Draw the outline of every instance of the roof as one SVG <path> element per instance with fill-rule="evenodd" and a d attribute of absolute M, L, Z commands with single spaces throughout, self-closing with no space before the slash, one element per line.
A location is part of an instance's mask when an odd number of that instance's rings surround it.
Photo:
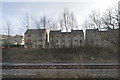
<path fill-rule="evenodd" d="M 27 34 L 32 34 L 30 33 L 34 34 L 38 34 L 42 33 L 46 31 L 46 29 L 26 29 L 28 30 L 24 33 Z"/>
<path fill-rule="evenodd" d="M 83 34 L 83 30 L 71 30 L 71 33 L 74 34 Z"/>
<path fill-rule="evenodd" d="M 71 30 L 71 32 L 61 32 L 61 30 L 51 30 L 50 32 L 50 36 L 51 34 L 54 35 L 60 34 L 63 35 L 67 35 L 70 34 L 68 35 L 75 34 L 83 34 L 83 30 Z"/>
<path fill-rule="evenodd" d="M 98 29 L 86 29 L 86 31 L 98 31 Z"/>
<path fill-rule="evenodd" d="M 115 31 L 119 31 L 119 27 L 118 29 L 112 29 L 108 30 L 109 32 L 113 31 L 117 32 Z"/>
<path fill-rule="evenodd" d="M 24 36 L 20 35 L 17 35 L 17 34 L 14 36 L 12 36 L 17 38 L 20 37 L 22 38 Z"/>
<path fill-rule="evenodd" d="M 51 35 L 61 34 L 61 30 L 52 30 L 50 31 L 50 35 L 53 34 Z"/>
<path fill-rule="evenodd" d="M 70 34 L 71 36 L 71 32 L 62 32 L 62 35 L 66 35 Z"/>
<path fill-rule="evenodd" d="M 86 29 L 86 32 L 85 30 L 86 34 L 89 34 L 89 32 L 92 33 L 99 33 L 99 30 L 97 29 Z"/>
<path fill-rule="evenodd" d="M 117 29 L 111 29 L 107 30 L 103 29 L 104 30 L 92 29 L 86 29 L 86 32 L 90 31 L 95 32 L 105 33 L 108 32 L 117 32 L 119 30 Z"/>

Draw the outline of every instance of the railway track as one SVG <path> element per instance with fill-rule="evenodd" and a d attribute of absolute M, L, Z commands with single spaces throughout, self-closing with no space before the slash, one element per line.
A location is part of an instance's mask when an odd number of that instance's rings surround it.
<path fill-rule="evenodd" d="M 31 64 L 27 63 L 23 64 L 15 64 L 11 63 L 13 64 L 2 64 L 2 69 L 119 69 L 120 65 L 116 64 L 78 64 L 70 63 L 72 64 L 66 63 L 67 64 L 63 63 L 65 64 L 59 63 L 45 64 L 41 64 L 37 63 L 39 64 L 33 64 L 35 63 Z"/>

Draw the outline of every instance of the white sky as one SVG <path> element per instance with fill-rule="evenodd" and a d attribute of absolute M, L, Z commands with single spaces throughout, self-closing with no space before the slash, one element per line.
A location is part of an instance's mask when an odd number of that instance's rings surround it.
<path fill-rule="evenodd" d="M 29 12 L 33 16 L 37 17 L 42 15 L 46 15 L 48 17 L 58 19 L 58 17 L 63 10 L 63 8 L 67 8 L 74 13 L 75 16 L 78 21 L 78 24 L 80 29 L 82 28 L 81 26 L 84 20 L 87 18 L 88 14 L 90 14 L 91 10 L 94 10 L 99 9 L 101 11 L 105 11 L 108 7 L 112 7 L 113 5 L 118 4 L 116 3 L 120 0 L 25 0 L 27 1 L 23 0 L 0 0 L 3 2 L 1 3 L 0 4 L 0 24 L 4 23 L 8 21 L 11 21 L 12 23 L 12 33 L 11 33 L 12 35 L 17 34 L 22 34 L 25 32 L 25 28 L 24 30 L 21 23 L 20 22 L 20 20 L 25 16 L 26 12 Z M 0 26 L 0 34 L 3 34 L 4 33 L 3 26 Z"/>

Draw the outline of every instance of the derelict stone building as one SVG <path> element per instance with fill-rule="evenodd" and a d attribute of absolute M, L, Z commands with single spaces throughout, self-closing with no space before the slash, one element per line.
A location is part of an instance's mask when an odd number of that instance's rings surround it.
<path fill-rule="evenodd" d="M 119 38 L 118 33 L 118 29 L 111 29 L 103 31 L 99 31 L 98 29 L 88 29 L 86 30 L 85 41 L 86 46 L 87 45 L 91 45 L 104 46 L 116 46 L 118 43 L 118 36 Z"/>
<path fill-rule="evenodd" d="M 49 36 L 49 48 L 57 48 L 72 47 L 82 46 L 87 45 L 94 46 L 98 45 L 96 46 L 108 46 L 106 47 L 113 46 L 117 46 L 118 44 L 118 37 L 119 37 L 118 33 L 118 29 L 111 29 L 103 31 L 101 31 L 97 29 L 88 29 L 84 32 L 86 32 L 84 36 L 83 30 L 71 30 L 71 32 L 61 32 L 61 30 L 51 30 Z M 46 47 L 47 37 L 47 31 L 44 29 L 28 29 L 25 33 L 25 40 L 24 38 L 26 47 L 39 48 L 37 47 L 44 48 L 48 48 Z M 85 40 L 84 38 L 85 35 Z"/>
<path fill-rule="evenodd" d="M 27 30 L 24 34 L 25 40 L 24 38 L 25 42 L 25 46 L 27 47 L 36 48 L 40 47 L 38 48 L 45 48 L 47 39 L 46 38 L 47 33 L 46 29 L 27 29 Z"/>
<path fill-rule="evenodd" d="M 71 33 L 72 45 L 73 47 L 78 46 L 83 46 L 84 44 L 84 35 L 83 30 L 72 30 Z"/>
<path fill-rule="evenodd" d="M 68 47 L 72 47 L 83 46 L 84 44 L 84 34 L 82 30 L 71 30 L 71 32 L 62 32 L 59 30 L 53 30 L 55 31 L 50 31 L 49 42 L 49 47 L 51 48 L 55 48 Z"/>
<path fill-rule="evenodd" d="M 52 48 L 60 48 L 61 46 L 61 31 L 59 30 L 53 30 L 55 31 L 50 31 L 49 40 L 49 47 Z"/>

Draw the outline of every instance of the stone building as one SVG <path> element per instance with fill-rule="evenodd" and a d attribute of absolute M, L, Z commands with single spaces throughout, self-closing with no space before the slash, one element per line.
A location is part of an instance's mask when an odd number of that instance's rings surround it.
<path fill-rule="evenodd" d="M 61 46 L 61 30 L 52 30 L 54 31 L 50 31 L 49 40 L 49 47 L 52 48 L 60 48 Z"/>
<path fill-rule="evenodd" d="M 61 32 L 61 47 L 71 47 L 72 45 L 72 43 L 71 32 Z"/>
<path fill-rule="evenodd" d="M 61 32 L 60 30 L 56 30 L 54 31 L 50 31 L 49 41 L 49 45 L 51 45 L 48 47 L 53 48 L 57 48 L 66 47 L 70 47 L 83 46 L 84 44 L 84 34 L 82 30 L 71 30 L 71 32 Z"/>
<path fill-rule="evenodd" d="M 85 45 L 95 45 L 97 40 L 97 39 L 101 38 L 98 36 L 98 30 L 96 29 L 87 29 L 86 31 L 85 38 L 86 42 L 85 40 Z"/>
<path fill-rule="evenodd" d="M 87 29 L 86 31 L 85 38 L 84 40 L 84 35 L 83 30 L 71 30 L 71 32 L 61 32 L 61 30 L 51 30 L 49 34 L 49 48 L 59 48 L 70 47 L 74 47 L 87 45 L 94 46 L 92 45 L 103 46 L 114 46 L 118 45 L 118 29 L 113 29 L 102 31 L 101 29 L 101 31 L 97 29 Z M 26 47 L 30 47 L 35 48 L 39 47 L 44 48 L 48 48 L 46 47 L 47 37 L 47 31 L 44 29 L 28 29 L 25 33 L 25 43 Z"/>
<path fill-rule="evenodd" d="M 83 30 L 72 30 L 71 33 L 72 45 L 73 47 L 78 46 L 83 46 L 84 44 L 84 35 Z"/>
<path fill-rule="evenodd" d="M 86 30 L 85 41 L 85 45 L 92 45 L 105 46 L 114 46 L 118 44 L 118 29 L 113 29 L 102 31 L 97 30 L 99 29 L 88 29 Z"/>
<path fill-rule="evenodd" d="M 40 47 L 38 48 L 45 48 L 46 46 L 47 39 L 46 35 L 47 37 L 47 33 L 46 29 L 27 29 L 27 30 L 24 34 L 25 39 L 24 37 L 26 47 L 36 48 Z"/>

